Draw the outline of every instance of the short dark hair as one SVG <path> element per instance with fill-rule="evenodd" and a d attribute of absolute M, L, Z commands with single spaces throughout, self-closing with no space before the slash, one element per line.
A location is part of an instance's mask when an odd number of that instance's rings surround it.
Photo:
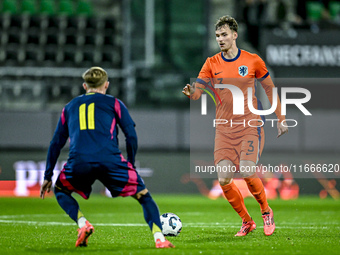
<path fill-rule="evenodd" d="M 236 32 L 238 31 L 238 24 L 236 20 L 232 17 L 228 15 L 224 16 L 223 16 L 218 19 L 215 25 L 215 30 L 219 29 L 220 28 L 225 25 L 228 25 L 230 29 Z"/>
<path fill-rule="evenodd" d="M 82 76 L 82 77 L 87 85 L 90 87 L 95 88 L 100 86 L 109 79 L 106 71 L 103 68 L 99 67 L 91 67 L 91 68 L 84 72 Z"/>

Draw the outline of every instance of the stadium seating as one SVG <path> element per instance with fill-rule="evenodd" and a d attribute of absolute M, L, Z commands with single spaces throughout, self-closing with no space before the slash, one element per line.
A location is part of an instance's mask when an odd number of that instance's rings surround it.
<path fill-rule="evenodd" d="M 38 67 L 85 68 L 92 65 L 99 65 L 105 68 L 121 68 L 121 45 L 118 45 L 114 37 L 117 33 L 115 18 L 98 17 L 94 15 L 93 8 L 90 1 L 82 0 L 0 0 L 0 68 L 18 68 L 18 72 L 4 76 L 0 85 L 1 97 L 1 107 L 15 109 L 38 109 L 48 102 L 49 106 L 55 105 L 59 108 L 59 103 L 65 103 L 80 93 L 78 86 L 73 87 L 68 84 L 81 84 L 81 78 L 63 77 L 61 85 L 60 78 L 61 74 L 57 77 L 46 77 L 42 80 L 41 76 L 27 77 L 18 74 L 22 68 Z"/>
<path fill-rule="evenodd" d="M 122 68 L 122 52 L 125 26 L 123 16 L 121 0 L 109 2 L 90 0 L 0 0 L 0 66 L 3 74 L 8 66 L 12 70 L 11 75 L 5 74 L 5 79 L 16 79 L 16 67 L 26 67 L 17 70 L 24 72 L 32 66 L 39 73 L 41 67 L 67 67 L 58 69 L 64 70 L 70 67 L 86 68 L 90 65 L 99 65 L 105 68 L 116 69 Z M 201 67 L 205 46 L 202 42 L 204 38 L 204 21 L 205 8 L 201 1 L 190 0 L 190 11 L 195 14 L 188 18 L 186 4 L 181 0 L 155 1 L 154 51 L 155 55 L 150 58 L 155 60 L 155 72 L 170 72 L 174 69 L 181 73 L 188 73 Z M 131 39 L 133 50 L 140 54 L 131 54 L 131 61 L 137 63 L 139 68 L 144 68 L 145 52 L 145 1 L 131 1 Z M 143 102 L 149 100 L 157 103 L 164 102 L 174 103 L 172 95 L 177 96 L 177 88 L 172 94 L 164 92 L 164 97 L 147 92 L 143 94 Z M 49 68 L 52 77 L 44 78 L 48 87 L 58 85 L 59 81 Z M 149 71 L 147 76 L 143 81 L 145 85 L 145 91 L 150 90 L 150 84 L 155 82 Z M 172 80 L 160 77 L 167 81 L 162 83 L 168 92 L 170 87 L 174 87 Z M 63 83 L 70 83 L 72 75 L 67 71 L 67 78 L 63 78 Z M 59 93 L 51 93 L 51 99 Z M 124 90 L 117 89 L 122 95 Z M 194 42 L 187 38 L 195 38 Z M 59 90 L 62 95 L 64 90 Z"/>
<path fill-rule="evenodd" d="M 62 66 L 64 60 L 66 66 L 76 66 L 100 65 L 103 58 L 107 66 L 112 68 L 120 66 L 120 49 L 115 38 L 115 21 L 113 18 L 78 15 L 67 16 L 73 12 L 65 10 L 70 1 L 68 0 L 63 0 L 59 3 L 64 3 L 65 13 L 58 15 L 50 15 L 55 13 L 55 9 L 50 9 L 54 1 L 46 0 L 41 0 L 40 4 L 40 8 L 41 13 L 33 15 L 36 10 L 32 6 L 36 6 L 35 0 L 26 0 L 21 3 L 26 5 L 22 8 L 23 14 L 6 14 L 0 13 L 0 60 L 2 64 L 7 60 L 6 65 L 14 66 L 23 64 L 27 58 L 29 66 L 36 66 L 45 65 L 44 61 L 48 62 L 48 66 Z M 53 49 L 58 49 L 58 53 L 53 52 Z M 39 50 L 39 55 L 34 48 L 35 47 Z M 21 49 L 20 53 L 15 49 Z"/>

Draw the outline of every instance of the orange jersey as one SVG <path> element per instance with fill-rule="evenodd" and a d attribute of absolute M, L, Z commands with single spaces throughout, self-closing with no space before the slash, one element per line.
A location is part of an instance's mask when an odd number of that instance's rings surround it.
<path fill-rule="evenodd" d="M 226 59 L 221 52 L 207 59 L 202 68 L 197 79 L 195 93 L 191 95 L 192 99 L 197 100 L 203 92 L 200 88 L 215 87 L 216 111 L 216 119 L 227 120 L 229 123 L 216 125 L 216 131 L 220 131 L 228 133 L 244 131 L 257 130 L 249 126 L 261 125 L 261 116 L 252 113 L 248 107 L 248 88 L 251 87 L 252 89 L 251 101 L 254 108 L 261 110 L 262 108 L 261 102 L 256 98 L 256 79 L 260 81 L 267 94 L 270 103 L 272 103 L 272 89 L 274 85 L 264 62 L 258 55 L 239 49 L 237 56 L 233 59 Z M 233 114 L 233 96 L 231 91 L 226 88 L 216 88 L 216 84 L 227 84 L 235 86 L 241 90 L 244 98 L 244 114 Z M 281 115 L 281 106 L 279 98 L 275 112 L 280 122 L 286 118 Z"/>

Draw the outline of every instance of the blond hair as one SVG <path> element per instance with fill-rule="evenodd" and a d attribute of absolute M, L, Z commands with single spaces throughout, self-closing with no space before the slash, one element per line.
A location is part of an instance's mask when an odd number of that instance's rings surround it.
<path fill-rule="evenodd" d="M 222 27 L 222 26 L 227 25 L 229 26 L 230 30 L 232 30 L 236 32 L 238 31 L 238 24 L 236 20 L 232 17 L 228 15 L 224 16 L 223 16 L 218 19 L 215 25 L 215 30 L 217 30 Z"/>
<path fill-rule="evenodd" d="M 108 81 L 108 77 L 107 73 L 103 68 L 99 67 L 91 67 L 91 68 L 84 72 L 82 76 L 82 77 L 87 85 L 92 88 L 94 88 L 98 87 L 102 85 L 107 81 Z"/>

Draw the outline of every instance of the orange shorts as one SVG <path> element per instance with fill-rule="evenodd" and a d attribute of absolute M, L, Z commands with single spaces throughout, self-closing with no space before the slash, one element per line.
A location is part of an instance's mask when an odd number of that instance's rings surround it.
<path fill-rule="evenodd" d="M 264 146 L 265 137 L 264 133 L 264 129 L 260 127 L 256 129 L 256 132 L 225 133 L 220 132 L 216 130 L 215 139 L 214 162 L 216 166 L 221 160 L 228 160 L 232 161 L 234 165 L 239 165 L 241 160 L 248 160 L 253 161 L 256 165 L 259 160 Z"/>

